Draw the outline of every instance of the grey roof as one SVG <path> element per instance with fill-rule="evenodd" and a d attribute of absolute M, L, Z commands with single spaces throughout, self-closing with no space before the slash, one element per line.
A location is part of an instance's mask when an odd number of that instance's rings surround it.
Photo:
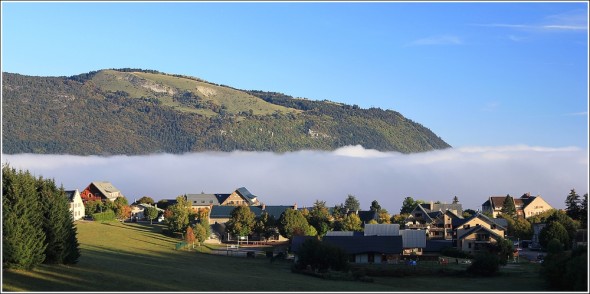
<path fill-rule="evenodd" d="M 362 236 L 363 234 L 362 232 L 350 231 L 328 231 L 325 236 L 347 236 L 349 237 L 354 236 Z"/>
<path fill-rule="evenodd" d="M 448 204 L 444 203 L 440 204 L 434 203 L 432 208 L 430 209 L 433 211 L 438 211 L 453 210 L 457 211 L 458 214 L 462 214 L 463 213 L 462 204 L 457 203 L 455 204 Z"/>
<path fill-rule="evenodd" d="M 371 253 L 400 254 L 402 251 L 402 236 L 324 236 L 323 242 L 341 248 L 348 254 Z"/>
<path fill-rule="evenodd" d="M 244 187 L 241 187 L 237 189 L 236 188 L 236 192 L 245 199 L 251 204 L 253 204 L 257 197 L 257 196 L 254 195 Z"/>
<path fill-rule="evenodd" d="M 200 194 L 187 194 L 185 195 L 185 199 L 187 200 L 190 205 L 219 205 L 231 194 L 206 194 L 202 193 Z"/>
<path fill-rule="evenodd" d="M 103 181 L 99 182 L 92 182 L 91 184 L 95 186 L 104 196 L 110 199 L 115 198 L 117 197 L 110 197 L 111 192 L 112 193 L 119 193 L 120 197 L 124 197 L 120 190 L 113 186 L 112 183 L 106 181 Z"/>
<path fill-rule="evenodd" d="M 367 236 L 395 236 L 400 235 L 400 225 L 398 224 L 366 224 L 364 228 L 364 235 Z"/>
<path fill-rule="evenodd" d="M 452 247 L 452 241 L 450 240 L 426 240 L 426 248 L 422 251 L 427 252 L 441 252 L 443 249 L 448 247 Z"/>
<path fill-rule="evenodd" d="M 403 248 L 425 248 L 426 246 L 426 232 L 422 230 L 400 230 L 400 234 L 402 237 L 403 244 Z"/>

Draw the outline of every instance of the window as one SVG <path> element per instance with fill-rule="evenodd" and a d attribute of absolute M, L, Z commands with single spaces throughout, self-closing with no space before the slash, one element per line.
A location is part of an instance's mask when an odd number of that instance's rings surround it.
<path fill-rule="evenodd" d="M 491 227 L 491 229 L 496 229 L 497 228 L 496 224 L 492 224 Z"/>
<path fill-rule="evenodd" d="M 470 227 L 470 225 L 464 225 L 463 228 L 465 229 L 469 229 Z"/>
<path fill-rule="evenodd" d="M 471 249 L 472 247 L 472 243 L 468 243 L 468 248 Z"/>
<path fill-rule="evenodd" d="M 204 199 L 203 201 L 202 199 L 201 203 L 205 203 Z"/>
<path fill-rule="evenodd" d="M 369 253 L 368 256 L 368 262 L 370 263 L 374 263 L 375 256 L 374 253 Z"/>

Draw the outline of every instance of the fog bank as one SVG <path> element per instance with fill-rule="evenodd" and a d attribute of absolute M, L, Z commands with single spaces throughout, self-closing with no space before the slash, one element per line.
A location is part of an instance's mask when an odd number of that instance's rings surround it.
<path fill-rule="evenodd" d="M 476 146 L 434 151 L 407 155 L 395 152 L 381 152 L 357 146 L 347 146 L 331 152 L 323 151 L 303 151 L 283 153 L 237 151 L 233 152 L 209 152 L 178 155 L 168 154 L 157 154 L 142 156 L 87 156 L 26 154 L 2 155 L 2 161 L 18 169 L 27 169 L 37 176 L 54 179 L 58 185 L 63 184 L 65 189 L 84 189 L 91 181 L 109 181 L 119 188 L 130 202 L 143 196 L 150 196 L 156 200 L 175 197 L 187 193 L 228 193 L 243 186 L 259 197 L 260 201 L 268 205 L 286 205 L 311 206 L 316 199 L 324 200 L 330 206 L 344 202 L 348 194 L 353 194 L 359 199 L 362 209 L 368 209 L 372 200 L 376 200 L 391 213 L 398 213 L 404 197 L 408 196 L 427 201 L 451 202 L 454 196 L 458 197 L 464 208 L 478 209 L 488 196 L 504 196 L 508 194 L 516 198 L 529 191 L 533 195 L 540 195 L 554 207 L 564 208 L 565 197 L 573 187 L 580 196 L 588 192 L 588 151 L 573 147 L 551 148 L 518 145 L 514 146 L 486 147 Z"/>

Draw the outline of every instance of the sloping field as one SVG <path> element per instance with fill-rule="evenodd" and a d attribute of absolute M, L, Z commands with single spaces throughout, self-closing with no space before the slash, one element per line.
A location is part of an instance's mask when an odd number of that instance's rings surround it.
<path fill-rule="evenodd" d="M 3 291 L 169 291 L 335 291 L 386 291 L 390 292 L 427 291 L 543 291 L 543 282 L 527 265 L 518 271 L 512 271 L 509 277 L 505 275 L 499 277 L 478 279 L 474 278 L 434 277 L 375 278 L 375 283 L 324 280 L 313 277 L 290 273 L 290 262 L 280 261 L 272 263 L 266 258 L 243 258 L 212 255 L 183 250 L 175 251 L 175 244 L 179 241 L 160 234 L 162 225 L 124 224 L 117 222 L 105 223 L 77 221 L 78 236 L 82 251 L 80 261 L 77 265 L 70 266 L 56 265 L 42 265 L 33 271 L 3 271 Z"/>

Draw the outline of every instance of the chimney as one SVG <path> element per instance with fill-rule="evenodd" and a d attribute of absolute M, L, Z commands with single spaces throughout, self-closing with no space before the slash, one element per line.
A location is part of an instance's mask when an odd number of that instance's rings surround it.
<path fill-rule="evenodd" d="M 263 202 L 262 205 L 262 210 L 265 210 L 266 206 Z"/>
<path fill-rule="evenodd" d="M 358 208 L 355 212 L 356 215 L 358 215 Z"/>
<path fill-rule="evenodd" d="M 297 207 L 297 203 L 294 203 L 294 208 L 292 209 L 297 210 L 298 208 Z"/>

